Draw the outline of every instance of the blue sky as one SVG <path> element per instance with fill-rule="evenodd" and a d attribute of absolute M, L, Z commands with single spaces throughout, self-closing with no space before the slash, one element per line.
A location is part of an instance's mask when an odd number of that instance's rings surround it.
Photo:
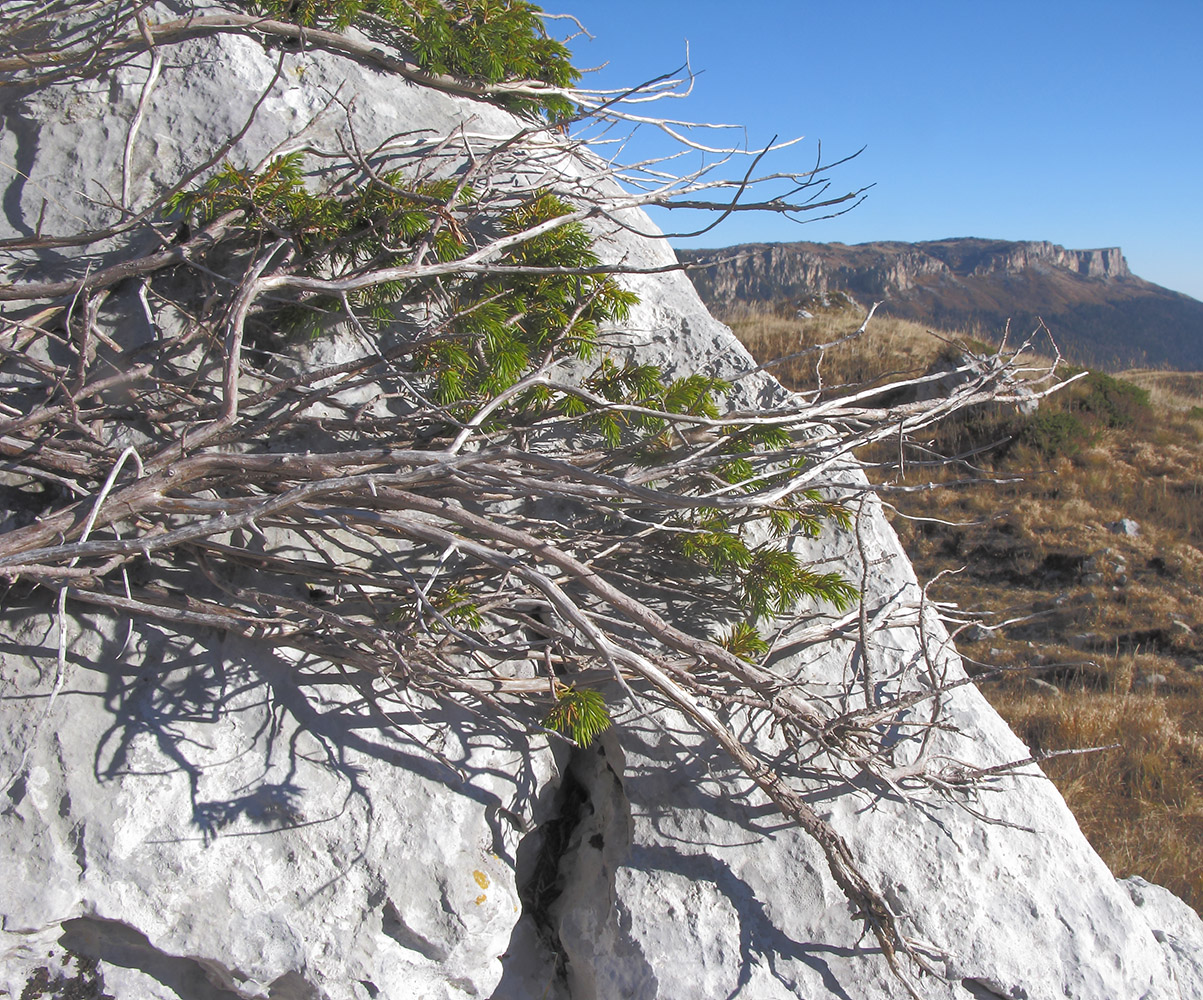
<path fill-rule="evenodd" d="M 731 220 L 694 245 L 719 246 L 748 241 L 915 241 L 955 236 L 1049 240 L 1074 249 L 1121 245 L 1135 274 L 1203 300 L 1203 0 L 1151 0 L 1131 2 L 940 0 L 743 0 L 660 0 L 544 0 L 544 9 L 575 14 L 595 37 L 571 42 L 577 66 L 609 65 L 583 82 L 587 86 L 629 86 L 678 67 L 688 53 L 698 79 L 690 99 L 661 105 L 668 116 L 744 124 L 750 145 L 765 144 L 774 136 L 806 136 L 808 141 L 772 161 L 773 169 L 809 168 L 819 139 L 828 160 L 868 147 L 855 161 L 830 172 L 834 191 L 875 184 L 866 203 L 842 218 L 800 226 L 775 217 L 747 216 Z"/>

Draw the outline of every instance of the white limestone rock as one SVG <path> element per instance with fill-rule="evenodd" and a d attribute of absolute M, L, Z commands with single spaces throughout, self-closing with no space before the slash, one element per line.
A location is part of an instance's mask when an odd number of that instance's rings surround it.
<path fill-rule="evenodd" d="M 136 626 L 122 654 L 125 629 L 82 616 L 71 621 L 69 677 L 0 816 L 0 843 L 7 875 L 0 885 L 0 985 L 17 997 L 53 942 L 100 961 L 109 992 L 133 970 L 160 982 L 164 996 L 331 997 L 406 996 L 419 986 L 427 996 L 488 995 L 501 975 L 500 963 L 520 908 L 512 870 L 521 828 L 556 766 L 540 741 L 521 747 L 505 732 L 487 733 L 463 714 L 439 709 L 418 726 L 374 702 L 370 679 L 346 681 L 239 641 L 170 638 L 151 626 Z M 41 711 L 55 665 L 6 653 L 3 686 L 5 719 Z M 52 649 L 54 632 L 43 610 L 5 621 L 3 640 L 8 650 Z M 5 775 L 15 767 L 21 746 L 16 740 L 3 748 Z M 463 779 L 432 757 L 430 746 L 459 769 Z M 151 995 L 132 987 L 122 997 Z"/>
<path fill-rule="evenodd" d="M 1198 913 L 1168 890 L 1148 882 L 1138 876 L 1130 876 L 1119 883 L 1127 892 L 1152 930 L 1155 938 L 1163 946 L 1162 955 L 1178 988 L 1179 994 L 1184 997 L 1203 997 L 1203 950 L 1199 946 L 1203 936 L 1203 922 Z"/>
<path fill-rule="evenodd" d="M 631 715 L 593 751 L 572 758 L 446 707 L 411 713 L 377 701 L 377 682 L 298 663 L 265 647 L 212 635 L 183 637 L 144 622 L 131 628 L 90 611 L 68 614 L 68 669 L 54 702 L 56 632 L 48 602 L 4 611 L 0 679 L 0 778 L 17 775 L 0 808 L 0 989 L 14 997 L 59 975 L 126 1000 L 149 998 L 527 998 L 888 998 L 901 988 L 852 917 L 815 843 L 783 821 L 716 748 L 671 714 L 658 724 Z M 948 982 L 922 981 L 931 997 L 1178 999 L 1199 995 L 1200 924 L 1156 886 L 1118 886 L 1085 841 L 1053 787 L 1032 767 L 966 796 L 943 798 L 918 790 L 905 799 L 850 772 L 841 783 L 794 775 L 891 902 Z M 147 68 L 142 56 L 95 80 L 18 96 L 1 90 L 0 158 L 29 176 L 4 180 L 0 236 L 62 232 L 112 222 L 105 192 L 121 191 L 121 147 Z M 343 110 L 322 111 L 339 94 L 365 147 L 414 128 L 441 137 L 457 127 L 506 136 L 520 126 L 500 109 L 422 89 L 328 53 L 284 51 L 282 74 L 231 158 L 253 165 L 309 123 L 308 140 L 332 148 L 347 128 Z M 175 45 L 134 147 L 131 193 L 134 206 L 221 147 L 271 81 L 279 55 L 253 39 L 228 35 Z M 632 276 L 641 300 L 616 347 L 670 367 L 735 378 L 734 403 L 745 407 L 785 398 L 723 327 L 707 314 L 684 275 Z M 874 633 L 869 652 L 883 681 L 925 669 L 924 646 L 956 677 L 961 668 L 938 622 L 926 616 L 920 641 L 915 578 L 875 500 L 860 521 L 870 608 L 898 604 L 896 626 Z M 934 734 L 929 754 L 989 767 L 1027 754 L 972 686 L 948 697 L 944 715 L 960 732 Z M 846 640 L 784 651 L 779 664 L 815 693 L 836 698 L 851 688 L 853 644 Z M 558 934 L 564 978 L 533 914 L 521 915 L 520 884 L 534 872 L 560 812 L 559 896 L 547 895 L 544 929 Z M 805 546 L 819 565 L 862 579 L 855 536 L 831 533 Z M 650 266 L 673 260 L 664 243 L 604 232 L 607 257 Z M 916 742 L 891 731 L 900 768 L 915 759 Z M 151 17 L 174 16 L 194 4 L 159 3 Z M 740 735 L 768 750 L 773 738 L 745 726 Z M 70 248 L 46 256 L 70 268 Z M 575 804 L 552 798 L 575 784 Z M 29 279 L 8 264 L 3 280 Z"/>

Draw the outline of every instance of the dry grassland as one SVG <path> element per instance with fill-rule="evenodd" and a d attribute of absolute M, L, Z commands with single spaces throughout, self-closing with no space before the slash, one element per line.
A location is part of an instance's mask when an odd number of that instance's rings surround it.
<path fill-rule="evenodd" d="M 1138 370 L 1117 380 L 1094 376 L 1042 405 L 1036 417 L 1023 418 L 1011 408 L 966 415 L 935 433 L 932 446 L 947 455 L 1003 439 L 1007 442 L 973 458 L 975 466 L 909 467 L 904 485 L 936 481 L 926 492 L 885 494 L 898 511 L 893 520 L 922 580 L 964 566 L 962 574 L 938 582 L 932 595 L 982 617 L 986 627 L 963 630 L 957 644 L 973 669 L 1016 668 L 1001 680 L 984 682 L 983 690 L 1020 736 L 1036 751 L 1119 744 L 1116 750 L 1047 761 L 1044 769 L 1059 787 L 1089 839 L 1117 875 L 1137 874 L 1164 885 L 1203 910 L 1203 519 L 1203 374 Z M 917 324 L 888 319 L 873 322 L 862 337 L 773 366 L 778 378 L 797 388 L 837 393 L 841 386 L 877 381 L 885 374 L 921 373 L 957 346 L 981 347 L 973 338 L 931 333 Z M 785 314 L 743 312 L 726 319 L 761 363 L 839 340 L 860 324 L 849 310 L 830 309 L 807 321 Z M 879 481 L 891 481 L 890 454 L 864 456 Z M 1136 535 L 1118 533 L 1110 527 L 1126 517 L 1140 525 Z"/>

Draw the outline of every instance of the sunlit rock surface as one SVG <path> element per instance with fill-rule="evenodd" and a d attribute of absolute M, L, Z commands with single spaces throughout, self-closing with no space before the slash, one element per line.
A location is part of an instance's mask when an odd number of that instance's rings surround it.
<path fill-rule="evenodd" d="M 382 700 L 381 683 L 217 634 L 177 635 L 157 624 L 117 622 L 85 609 L 68 613 L 66 674 L 57 677 L 57 626 L 49 599 L 7 606 L 0 627 L 0 709 L 6 738 L 0 750 L 0 779 L 15 775 L 0 810 L 0 988 L 15 998 L 79 994 L 128 998 L 527 998 L 884 998 L 903 994 L 829 874 L 820 849 L 781 818 L 716 748 L 672 715 L 653 719 L 631 712 L 590 751 L 574 753 L 459 709 Z M 834 763 L 835 776 L 790 772 L 841 834 L 941 976 L 917 982 L 933 998 L 1185 998 L 1203 995 L 1200 920 L 1164 890 L 1135 881 L 1119 886 L 1088 846 L 1052 785 L 1031 767 L 954 795 L 885 785 Z M 321 51 L 269 50 L 252 38 L 229 35 L 174 45 L 133 147 L 131 198 L 135 206 L 217 151 L 271 86 L 231 159 L 253 165 L 305 128 L 308 142 L 333 148 L 352 131 L 365 148 L 403 131 L 513 133 L 520 123 L 495 107 L 426 90 Z M 140 97 L 146 57 L 92 80 L 24 94 L 1 90 L 0 161 L 18 168 L 3 181 L 0 238 L 107 225 L 106 192 L 121 191 L 125 131 Z M 837 569 L 864 589 L 874 629 L 867 652 L 883 686 L 932 668 L 958 678 L 961 667 L 875 500 L 868 499 L 857 530 L 799 542 L 824 570 Z M 704 308 L 682 274 L 630 277 L 643 300 L 613 347 L 679 370 L 711 372 L 735 379 L 734 402 L 745 407 L 786 398 Z M 927 759 L 990 767 L 1028 754 L 972 686 L 945 697 L 941 717 L 958 731 L 932 731 Z M 816 696 L 857 704 L 855 628 L 837 638 L 780 649 L 775 664 Z M 608 258 L 651 267 L 672 261 L 666 245 L 623 232 L 601 235 Z M 86 266 L 69 250 L 46 253 L 39 273 L 5 271 L 5 281 L 56 278 Z M 900 769 L 917 759 L 920 743 L 901 732 L 883 734 Z M 745 741 L 773 752 L 776 736 L 731 718 Z M 178 16 L 184 5 L 154 5 L 152 20 Z"/>

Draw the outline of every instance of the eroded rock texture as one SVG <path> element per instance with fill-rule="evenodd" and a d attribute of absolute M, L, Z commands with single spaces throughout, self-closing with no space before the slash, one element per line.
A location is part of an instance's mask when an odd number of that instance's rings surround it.
<path fill-rule="evenodd" d="M 787 824 L 721 752 L 678 717 L 628 714 L 593 749 L 571 752 L 472 712 L 421 702 L 406 712 L 380 702 L 380 679 L 297 660 L 256 642 L 115 619 L 68 603 L 66 673 L 56 670 L 57 627 L 51 599 L 10 594 L 0 626 L 0 708 L 4 729 L 0 777 L 13 777 L 0 808 L 0 986 L 11 997 L 224 998 L 663 998 L 894 998 L 901 989 L 830 875 L 818 846 Z M 1199 918 L 1152 885 L 1119 886 L 1086 844 L 1054 788 L 1032 767 L 955 794 L 878 783 L 823 757 L 788 773 L 843 836 L 943 978 L 918 983 L 932 997 L 1186 998 L 1203 994 L 1196 952 L 1203 942 Z M 267 47 L 258 39 L 229 33 L 174 45 L 132 147 L 132 204 L 209 157 L 250 120 L 230 158 L 254 164 L 304 129 L 311 144 L 335 149 L 352 134 L 366 148 L 401 132 L 445 136 L 458 127 L 505 136 L 521 125 L 498 108 L 432 91 L 327 52 Z M 106 192 L 121 191 L 123 146 L 148 68 L 145 53 L 84 83 L 1 92 L 0 162 L 17 168 L 4 181 L 0 238 L 107 224 Z M 853 704 L 863 654 L 883 686 L 936 667 L 955 679 L 961 667 L 875 500 L 867 499 L 856 530 L 796 541 L 823 569 L 839 569 L 865 589 L 870 627 L 863 653 L 858 622 L 843 620 L 776 652 L 775 665 L 812 693 Z M 732 376 L 740 406 L 786 398 L 705 310 L 683 275 L 631 276 L 642 302 L 616 341 L 619 350 L 675 368 Z M 944 729 L 932 731 L 924 759 L 990 767 L 1027 754 L 972 686 L 942 698 Z M 672 262 L 664 244 L 622 232 L 603 234 L 606 257 L 648 267 Z M 37 274 L 6 269 L 6 281 L 58 277 L 82 266 L 69 247 L 45 254 Z M 901 775 L 921 746 L 901 731 L 881 734 Z M 780 744 L 734 715 L 741 737 L 770 755 Z M 176 16 L 195 5 L 156 4 L 151 19 Z"/>

